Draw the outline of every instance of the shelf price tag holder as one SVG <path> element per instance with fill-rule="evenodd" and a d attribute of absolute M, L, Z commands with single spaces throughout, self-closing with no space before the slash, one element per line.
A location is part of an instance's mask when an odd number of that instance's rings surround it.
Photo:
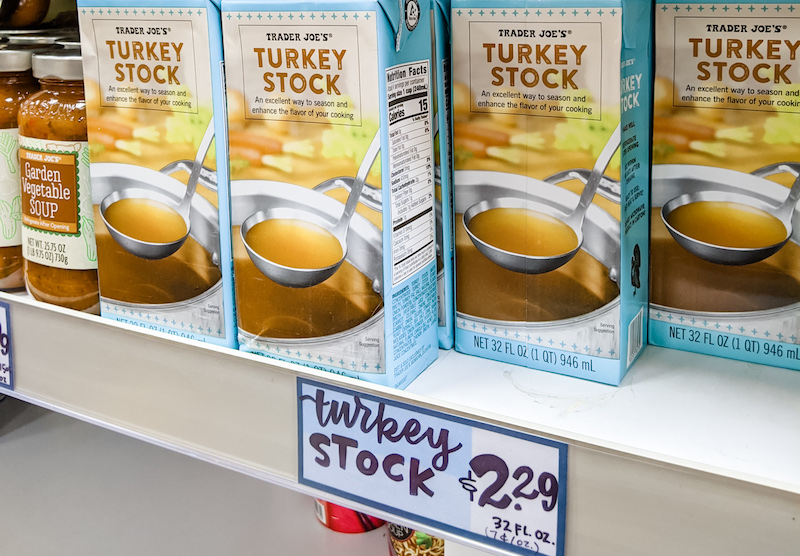
<path fill-rule="evenodd" d="M 14 390 L 14 380 L 11 337 L 10 314 L 10 305 L 6 302 L 0 301 L 0 389 L 4 388 L 10 390 Z"/>
<path fill-rule="evenodd" d="M 298 377 L 298 477 L 301 484 L 482 543 L 525 555 L 564 556 L 566 518 L 567 444 L 382 398 Z"/>

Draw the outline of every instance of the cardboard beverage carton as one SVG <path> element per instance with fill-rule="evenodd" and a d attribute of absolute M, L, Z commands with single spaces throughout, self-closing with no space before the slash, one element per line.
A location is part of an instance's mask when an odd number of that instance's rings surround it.
<path fill-rule="evenodd" d="M 778 366 L 800 369 L 800 271 L 796 208 L 800 185 L 800 38 L 800 22 L 788 3 L 756 3 L 741 9 L 724 3 L 675 2 L 656 4 L 656 68 L 653 137 L 651 343 L 664 346 Z"/>
<path fill-rule="evenodd" d="M 456 250 L 456 347 L 459 351 L 534 368 L 617 385 L 642 348 L 646 325 L 648 238 L 649 116 L 651 45 L 651 6 L 645 1 L 538 2 L 484 2 L 452 0 Z"/>
<path fill-rule="evenodd" d="M 223 28 L 226 62 L 235 276 L 240 349 L 395 387 L 404 387 L 437 356 L 434 173 L 430 5 L 426 0 L 299 3 L 245 0 L 223 2 Z"/>
<path fill-rule="evenodd" d="M 224 346 L 235 347 L 235 331 L 223 90 L 221 33 L 218 6 L 211 2 L 137 0 L 128 3 L 103 0 L 81 0 L 78 10 L 84 68 L 102 316 L 121 322 Z"/>
<path fill-rule="evenodd" d="M 444 349 L 452 349 L 454 342 L 454 247 L 452 169 L 452 138 L 451 77 L 450 0 L 437 0 L 432 2 L 433 56 L 433 82 L 435 119 L 434 128 L 436 203 L 437 263 L 438 324 L 439 346 Z"/>

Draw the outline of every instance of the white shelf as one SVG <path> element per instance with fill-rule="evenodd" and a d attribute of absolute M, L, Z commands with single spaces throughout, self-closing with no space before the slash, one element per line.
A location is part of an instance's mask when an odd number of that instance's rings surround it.
<path fill-rule="evenodd" d="M 648 346 L 619 388 L 482 360 L 456 353 L 445 353 L 432 372 L 423 373 L 408 389 L 408 393 L 427 394 L 447 406 L 460 406 L 473 413 L 564 437 L 574 441 L 800 494 L 800 372 Z"/>
<path fill-rule="evenodd" d="M 566 556 L 642 555 L 794 554 L 800 539 L 800 373 L 649 347 L 619 389 L 447 352 L 403 393 L 294 365 L 185 341 L 38 304 L 25 297 L 5 296 L 11 306 L 17 397 L 296 490 L 314 494 L 297 483 L 296 376 L 302 376 L 567 442 L 569 447 Z"/>

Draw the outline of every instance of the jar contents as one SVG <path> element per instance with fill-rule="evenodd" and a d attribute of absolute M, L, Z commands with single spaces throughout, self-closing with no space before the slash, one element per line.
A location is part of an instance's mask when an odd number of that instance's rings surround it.
<path fill-rule="evenodd" d="M 24 28 L 40 24 L 45 18 L 50 7 L 50 0 L 18 0 L 11 2 L 3 2 L 3 12 L 8 5 L 8 14 L 2 14 L 0 24 L 13 28 Z"/>
<path fill-rule="evenodd" d="M 99 297 L 97 271 L 97 260 L 89 166 L 86 117 L 81 58 L 78 52 L 65 49 L 32 54 L 33 76 L 39 79 L 42 89 L 25 100 L 19 110 L 20 159 L 22 199 L 22 230 L 25 282 L 29 292 L 38 300 L 78 310 L 99 314 Z"/>
<path fill-rule="evenodd" d="M 185 221 L 177 211 L 165 204 L 151 199 L 126 198 L 117 201 L 110 205 L 105 213 L 106 220 L 116 230 L 127 236 L 141 241 L 155 243 L 171 243 L 179 240 L 186 235 L 187 229 Z"/>
<path fill-rule="evenodd" d="M 21 193 L 18 149 L 19 145 L 18 114 L 20 104 L 29 96 L 39 89 L 38 82 L 33 76 L 31 70 L 31 52 L 7 49 L 0 50 L 0 153 L 2 157 L 0 166 L 0 289 L 7 290 L 24 287 L 21 224 Z"/>
<path fill-rule="evenodd" d="M 49 30 L 65 26 L 71 27 L 75 25 L 76 0 L 11 0 L 0 2 L 0 27 L 5 29 L 22 30 L 30 30 L 33 26 L 38 26 L 40 30 Z"/>

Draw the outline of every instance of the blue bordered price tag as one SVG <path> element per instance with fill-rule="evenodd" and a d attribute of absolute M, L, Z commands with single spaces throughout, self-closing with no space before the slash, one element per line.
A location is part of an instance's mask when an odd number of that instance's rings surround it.
<path fill-rule="evenodd" d="M 564 556 L 567 464 L 567 445 L 557 442 L 337 387 L 298 378 L 299 483 L 445 531 L 522 554 Z"/>
<path fill-rule="evenodd" d="M 8 303 L 0 301 L 0 388 L 4 388 L 14 390 L 14 384 L 11 334 L 10 319 L 10 307 Z"/>

